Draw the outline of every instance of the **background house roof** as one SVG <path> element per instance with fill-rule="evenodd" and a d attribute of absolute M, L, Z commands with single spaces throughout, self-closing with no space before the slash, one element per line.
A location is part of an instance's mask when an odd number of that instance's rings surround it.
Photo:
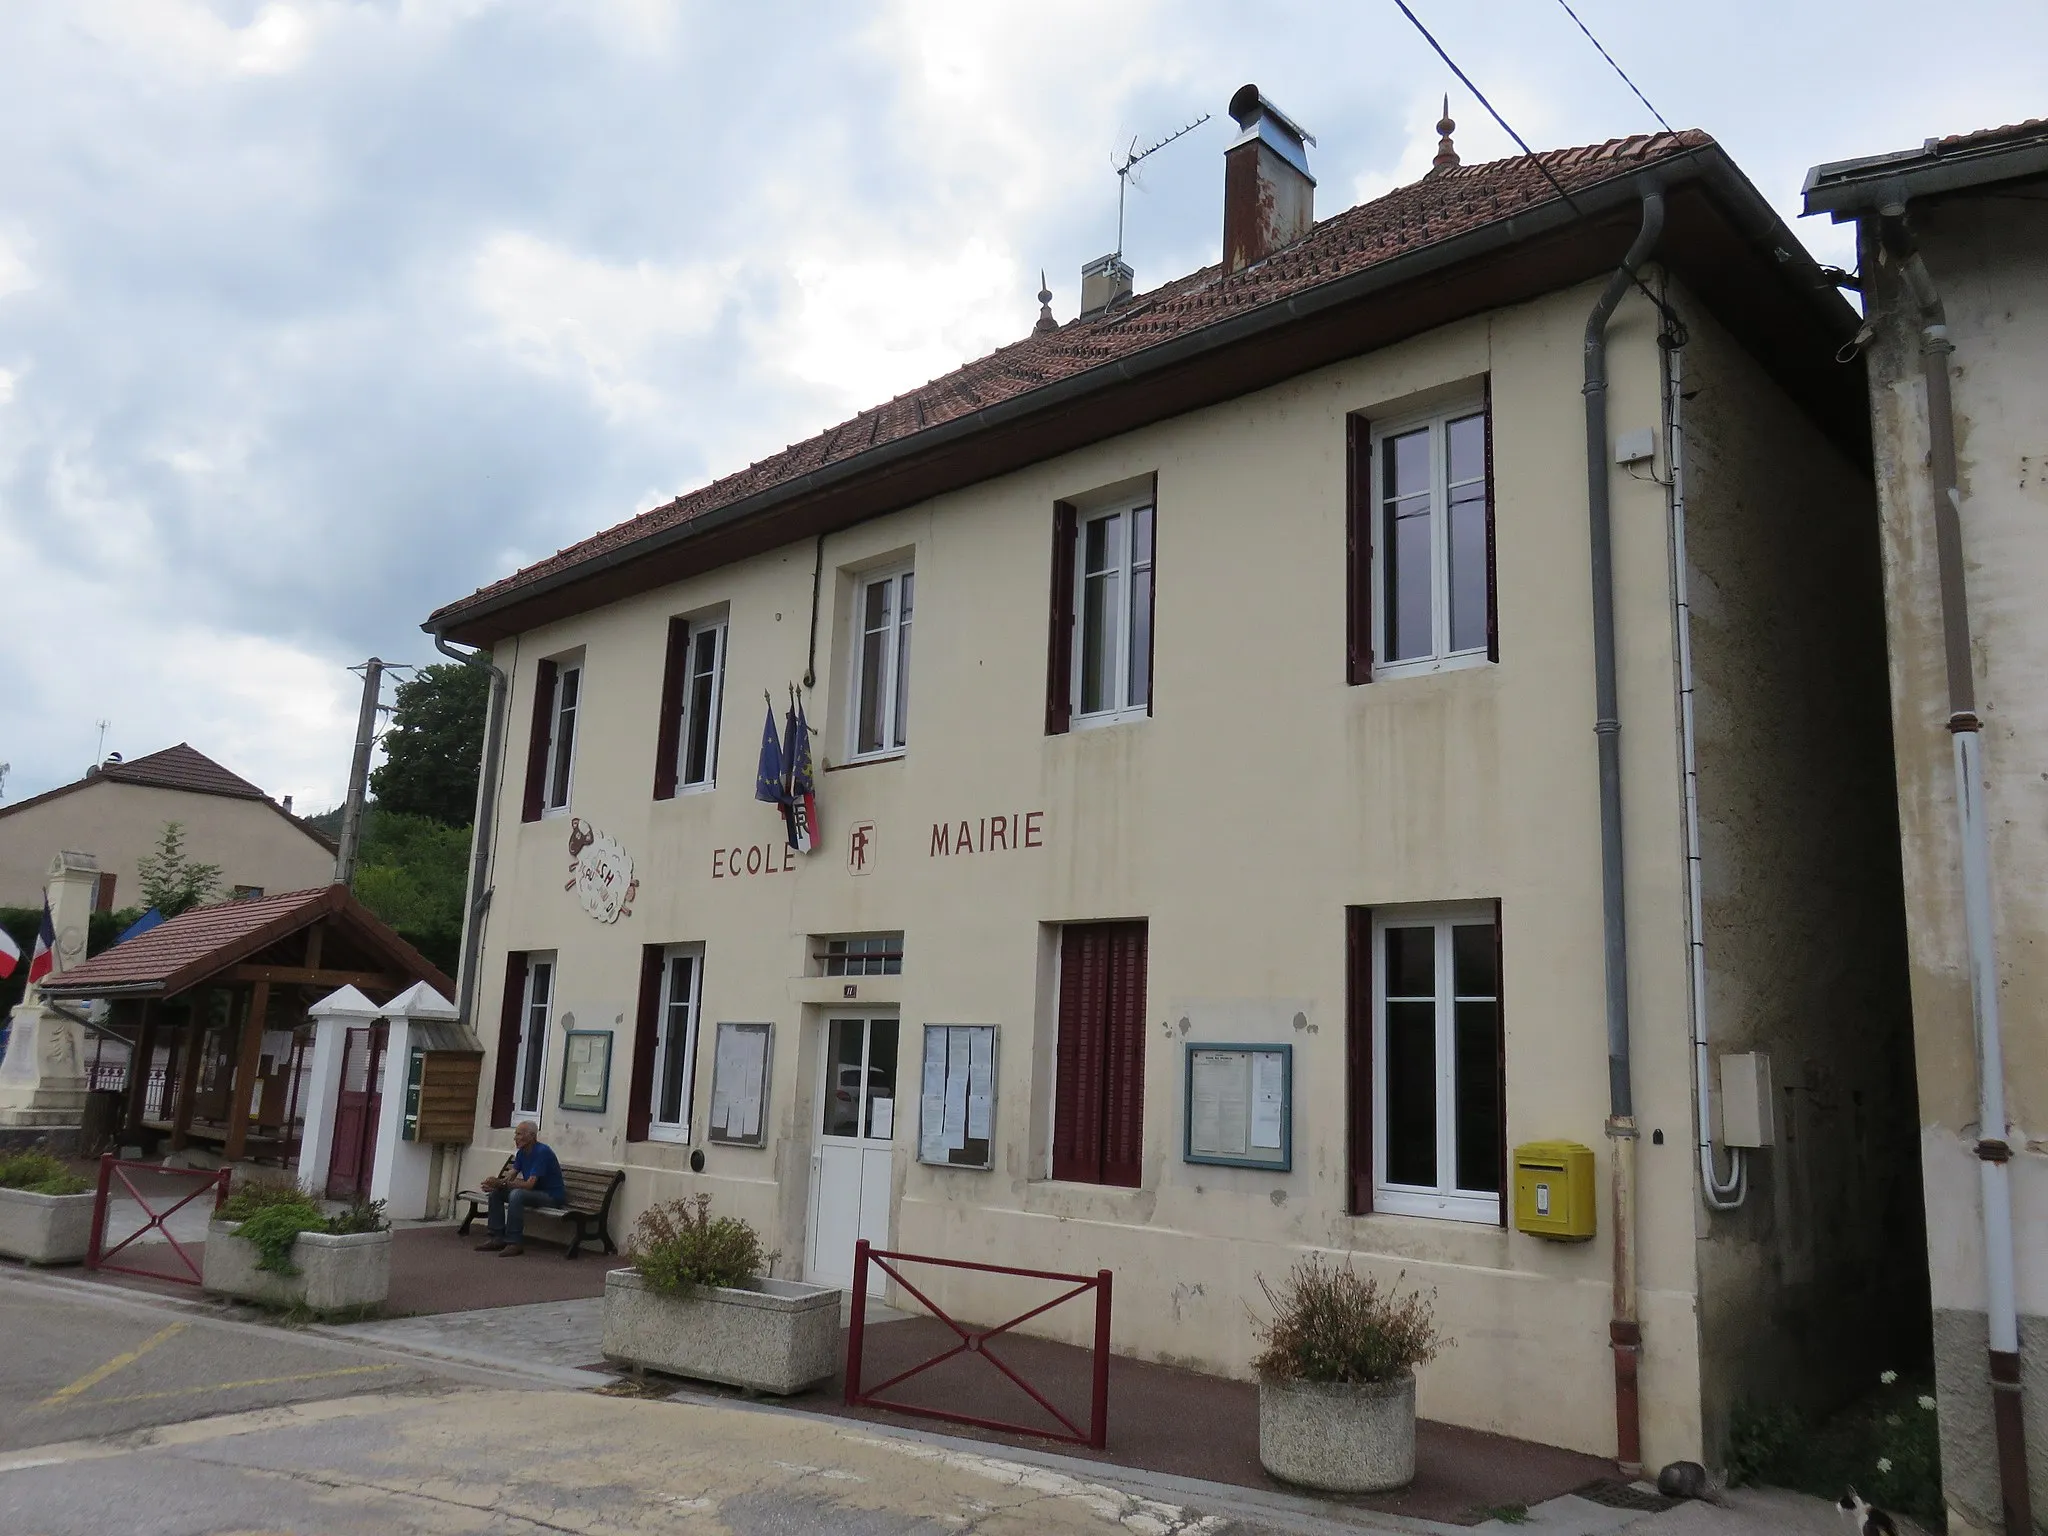
<path fill-rule="evenodd" d="M 260 787 L 220 765 L 185 742 L 128 761 L 103 763 L 90 769 L 80 779 L 0 808 L 2 818 L 105 781 L 255 801 L 270 807 L 330 853 L 336 851 L 336 842 L 271 799 Z"/>
<path fill-rule="evenodd" d="M 1504 230 L 1507 241 L 1525 242 L 1546 232 L 1532 214 L 1545 208 L 1590 227 L 1595 213 L 1585 194 L 1657 166 L 1691 162 L 1669 175 L 1712 179 L 1751 206 L 1742 210 L 1743 237 L 1772 251 L 1794 281 L 1812 267 L 1796 241 L 1705 133 L 1690 129 L 1438 171 L 1322 221 L 1298 243 L 1234 275 L 1210 266 L 1103 311 L 1023 339 L 742 470 L 585 539 L 433 613 L 423 628 L 478 643 L 618 595 L 612 592 L 499 618 L 510 606 L 623 563 L 728 511 L 749 513 L 779 499 L 846 483 L 869 462 L 900 461 L 902 449 L 980 429 L 993 407 L 1064 409 L 1070 392 L 1057 387 L 1094 377 L 1111 386 L 1136 377 L 1145 353 L 1215 334 L 1218 347 L 1255 314 L 1291 322 L 1311 294 L 1485 230 Z M 1831 305 L 1823 325 L 1853 329 L 1853 313 L 1830 288 L 1816 307 Z M 902 506 L 914 499 L 907 488 L 878 499 Z M 1576 279 L 1552 266 L 1543 270 L 1554 282 Z M 800 538 L 815 530 L 790 526 L 781 537 Z M 1684 239 L 1674 219 L 1666 247 Z M 1241 388 L 1259 388 L 1269 379 L 1251 376 Z"/>
<path fill-rule="evenodd" d="M 174 996 L 323 918 L 334 919 L 401 981 L 424 980 L 444 994 L 453 988 L 449 979 L 339 884 L 194 908 L 62 972 L 42 984 L 42 994 L 53 999 L 122 996 Z"/>

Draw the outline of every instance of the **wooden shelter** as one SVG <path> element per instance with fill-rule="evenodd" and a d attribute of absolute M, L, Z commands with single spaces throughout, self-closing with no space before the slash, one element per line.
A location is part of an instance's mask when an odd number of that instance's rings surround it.
<path fill-rule="evenodd" d="M 225 1162 L 255 1156 L 288 1159 L 307 1005 L 349 984 L 379 1004 L 422 980 L 444 994 L 453 991 L 450 980 L 340 884 L 192 909 L 51 978 L 40 989 L 49 999 L 109 1002 L 111 1027 L 134 1044 L 120 1123 L 131 1136 L 167 1135 L 172 1151 L 197 1143 L 217 1145 Z M 160 1043 L 170 1047 L 158 1103 L 151 1104 L 150 1069 Z"/>

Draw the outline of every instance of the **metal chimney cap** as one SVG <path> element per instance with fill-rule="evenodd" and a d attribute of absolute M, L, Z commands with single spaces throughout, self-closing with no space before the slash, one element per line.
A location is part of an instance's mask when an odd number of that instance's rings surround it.
<path fill-rule="evenodd" d="M 1305 146 L 1316 144 L 1315 137 L 1285 113 L 1253 84 L 1245 84 L 1232 97 L 1227 108 L 1242 130 L 1225 151 L 1256 140 L 1263 140 L 1306 177 L 1313 179 L 1308 167 Z"/>

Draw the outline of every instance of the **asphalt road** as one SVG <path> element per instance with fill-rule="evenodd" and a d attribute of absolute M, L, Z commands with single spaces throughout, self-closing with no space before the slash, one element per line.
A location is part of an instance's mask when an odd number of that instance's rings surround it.
<path fill-rule="evenodd" d="M 573 1532 L 588 1536 L 715 1532 L 736 1536 L 900 1536 L 972 1532 L 979 1536 L 1214 1536 L 1253 1529 L 1075 1475 L 852 1424 L 701 1402 L 662 1401 L 542 1383 L 506 1385 L 503 1374 L 447 1367 L 325 1337 L 140 1301 L 109 1288 L 0 1274 L 0 1532 L 8 1536 L 231 1536 L 290 1532 L 321 1536 Z"/>

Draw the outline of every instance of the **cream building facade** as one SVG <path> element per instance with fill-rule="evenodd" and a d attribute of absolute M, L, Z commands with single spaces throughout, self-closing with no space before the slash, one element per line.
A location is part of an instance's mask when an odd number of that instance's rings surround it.
<path fill-rule="evenodd" d="M 1933 1325 L 1944 1478 L 1952 1531 L 2040 1530 L 2048 1519 L 2048 1076 L 2048 896 L 2041 879 L 2048 862 L 2048 718 L 2048 628 L 2040 609 L 2048 572 L 2048 398 L 2041 385 L 2048 362 L 2048 128 L 2041 122 L 1929 141 L 1918 149 L 1814 168 L 1807 181 L 1807 208 L 1857 222 L 1868 327 L 1869 382 L 1881 512 Z M 1937 510 L 1955 488 L 1954 560 L 1944 559 Z M 1962 783 L 1982 810 L 1969 830 L 1957 810 Z"/>
<path fill-rule="evenodd" d="M 1458 167 L 1308 228 L 1255 228 L 1227 266 L 1139 295 L 1097 272 L 1097 308 L 801 446 L 434 614 L 430 631 L 484 649 L 510 687 L 461 1002 L 486 1037 L 489 1123 L 463 1172 L 493 1172 L 526 1116 L 567 1163 L 625 1167 L 624 1216 L 699 1190 L 761 1228 L 788 1272 L 850 1284 L 853 1238 L 917 1253 L 1115 1276 L 1117 1351 L 1237 1375 L 1248 1371 L 1259 1286 L 1315 1251 L 1431 1291 L 1455 1347 L 1422 1374 L 1424 1415 L 1651 1464 L 1716 1453 L 1737 1395 L 1838 1389 L 1842 1338 L 1893 1326 L 1876 1187 L 1918 1212 L 1899 917 L 1872 488 L 1859 462 L 1857 381 L 1829 361 L 1855 321 L 1711 139 L 1694 133 L 1547 155 L 1568 207 L 1529 161 Z M 1606 328 L 1615 606 L 1633 1149 L 1612 1123 L 1583 366 L 1589 312 L 1643 226 L 1646 193 L 1670 219 Z M 1695 1012 L 1713 1053 L 1770 1056 L 1780 1144 L 1750 1152 L 1739 1209 L 1705 1208 L 1695 1105 Z M 1592 1149 L 1597 1215 L 1587 1241 L 1520 1231 L 1507 1188 L 1512 1147 L 1557 1139 Z M 754 787 L 765 691 L 777 727 L 795 685 L 814 729 L 819 846 L 799 855 Z M 993 1319 L 1024 1290 L 937 1280 L 939 1300 Z M 1633 1151 L 1632 1241 L 1617 1246 L 1609 1169 Z M 1242 92 L 1238 147 L 1272 133 Z M 1688 842 L 1687 756 L 1697 766 L 1699 840 Z M 1705 873 L 1694 927 L 1688 854 Z"/>
<path fill-rule="evenodd" d="M 126 762 L 113 759 L 70 784 L 0 808 L 0 905 L 38 906 L 50 858 L 61 849 L 91 850 L 100 868 L 99 906 L 107 910 L 136 905 L 142 899 L 137 862 L 155 852 L 166 822 L 182 824 L 187 858 L 221 866 L 222 896 L 303 889 L 328 883 L 334 873 L 334 847 L 251 784 L 184 743 Z"/>

